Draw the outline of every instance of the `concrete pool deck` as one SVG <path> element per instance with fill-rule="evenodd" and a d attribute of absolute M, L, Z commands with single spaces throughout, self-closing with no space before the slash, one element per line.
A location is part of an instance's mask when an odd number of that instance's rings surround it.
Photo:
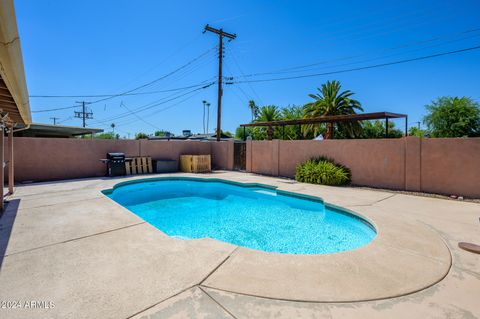
<path fill-rule="evenodd" d="M 99 192 L 122 181 L 166 175 L 137 176 L 126 178 L 97 178 L 33 184 L 19 187 L 0 220 L 0 246 L 3 258 L 0 270 L 0 301 L 52 301 L 56 305 L 51 309 L 0 309 L 0 317 L 17 318 L 45 317 L 62 318 L 143 318 L 197 317 L 230 318 L 290 318 L 294 317 L 317 318 L 473 318 L 480 317 L 480 256 L 458 249 L 458 241 L 480 242 L 479 204 L 351 188 L 341 188 L 302 184 L 282 179 L 235 172 L 216 172 L 202 175 L 178 174 L 174 176 L 212 177 L 242 182 L 254 182 L 277 186 L 281 189 L 321 197 L 327 202 L 350 209 L 372 220 L 380 231 L 373 243 L 356 250 L 332 255 L 296 256 L 263 253 L 208 239 L 186 241 L 170 238 Z"/>

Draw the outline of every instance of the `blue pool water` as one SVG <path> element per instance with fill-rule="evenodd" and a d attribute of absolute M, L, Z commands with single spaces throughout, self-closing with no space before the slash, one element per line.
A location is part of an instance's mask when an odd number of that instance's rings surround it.
<path fill-rule="evenodd" d="M 262 187 L 245 187 L 214 181 L 189 180 L 145 180 L 141 182 L 121 185 L 111 192 L 106 192 L 109 197 L 168 235 L 185 239 L 203 238 L 207 237 L 249 248 L 271 252 L 294 254 L 323 254 L 344 251 L 360 247 L 370 242 L 377 235 L 374 229 L 367 221 L 341 210 L 324 205 L 321 201 L 306 199 L 277 192 L 273 189 Z"/>

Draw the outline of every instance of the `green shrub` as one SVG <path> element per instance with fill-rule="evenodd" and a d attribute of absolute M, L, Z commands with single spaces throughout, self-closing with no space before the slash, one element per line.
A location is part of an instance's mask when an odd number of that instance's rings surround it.
<path fill-rule="evenodd" d="M 323 157 L 311 159 L 297 166 L 296 169 L 295 179 L 300 182 L 327 185 L 332 185 L 336 186 L 349 184 L 351 180 L 351 171 L 346 167 L 336 163 L 333 160 Z"/>

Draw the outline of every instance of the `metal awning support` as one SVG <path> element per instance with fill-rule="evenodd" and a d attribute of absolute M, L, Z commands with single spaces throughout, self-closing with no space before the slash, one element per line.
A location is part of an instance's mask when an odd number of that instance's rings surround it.
<path fill-rule="evenodd" d="M 9 156 L 8 165 L 8 186 L 9 194 L 13 194 L 14 190 L 14 153 L 13 132 L 13 124 L 9 127 L 8 136 L 8 152 Z"/>
<path fill-rule="evenodd" d="M 2 168 L 0 171 L 0 177 L 2 193 L 2 197 L 0 201 L 0 211 L 3 211 L 4 207 L 4 197 L 6 194 L 4 193 L 5 179 L 5 167 L 8 166 L 8 193 L 9 195 L 13 194 L 14 190 L 14 155 L 13 140 L 14 124 L 9 117 L 7 113 L 6 115 L 0 117 L 0 163 L 2 163 Z M 8 148 L 8 161 L 5 161 L 5 134 L 7 128 L 8 136 L 7 142 Z"/>

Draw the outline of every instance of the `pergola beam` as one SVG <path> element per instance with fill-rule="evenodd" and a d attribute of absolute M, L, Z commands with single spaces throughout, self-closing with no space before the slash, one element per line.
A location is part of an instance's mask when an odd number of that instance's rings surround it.
<path fill-rule="evenodd" d="M 385 136 L 388 137 L 388 125 L 389 119 L 396 118 L 405 118 L 405 136 L 407 136 L 408 120 L 408 115 L 404 114 L 395 113 L 387 112 L 375 112 L 371 113 L 354 114 L 346 115 L 326 116 L 311 118 L 301 119 L 285 120 L 262 122 L 258 122 L 243 124 L 239 125 L 242 127 L 271 127 L 280 126 L 284 127 L 290 125 L 300 125 L 298 126 L 309 124 L 332 123 L 336 123 L 355 122 L 369 120 L 377 120 L 386 119 L 386 125 Z"/>
<path fill-rule="evenodd" d="M 367 120 L 371 120 L 391 118 L 405 118 L 409 117 L 405 114 L 403 114 L 384 112 L 377 112 L 373 113 L 368 113 L 347 115 L 327 116 L 303 119 L 286 120 L 263 122 L 257 122 L 253 123 L 241 124 L 240 126 L 250 127 L 261 126 L 272 126 L 295 125 L 327 123 L 352 122 Z"/>

